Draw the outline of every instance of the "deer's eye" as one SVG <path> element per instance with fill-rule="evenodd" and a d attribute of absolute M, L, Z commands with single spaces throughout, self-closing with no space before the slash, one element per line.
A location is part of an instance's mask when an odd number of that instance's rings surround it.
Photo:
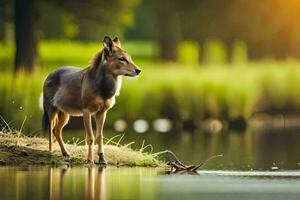
<path fill-rule="evenodd" d="M 118 61 L 123 61 L 127 62 L 126 58 L 122 57 L 117 58 L 120 60 Z"/>

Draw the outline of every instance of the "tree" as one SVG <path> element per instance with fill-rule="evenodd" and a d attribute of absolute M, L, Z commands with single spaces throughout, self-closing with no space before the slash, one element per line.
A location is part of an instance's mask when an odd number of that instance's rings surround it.
<path fill-rule="evenodd" d="M 15 8 L 14 6 L 15 13 L 15 17 L 14 21 L 15 27 L 15 41 L 16 47 L 15 60 L 14 71 L 17 72 L 23 71 L 26 72 L 32 72 L 35 70 L 38 59 L 37 48 L 37 36 L 36 23 L 37 17 L 36 0 L 15 0 Z"/>
<path fill-rule="evenodd" d="M 74 38 L 78 40 L 93 41 L 99 41 L 100 38 L 105 35 L 122 35 L 124 28 L 132 25 L 134 17 L 133 14 L 133 8 L 139 4 L 140 0 L 109 0 L 111 1 L 103 0 L 70 0 L 58 1 L 59 6 L 63 8 L 65 12 L 71 16 L 72 20 L 77 27 L 78 28 L 78 32 Z M 80 10 L 80 12 L 77 11 Z"/>
<path fill-rule="evenodd" d="M 12 17 L 12 12 L 11 12 L 13 4 L 12 1 L 8 0 L 0 0 L 0 33 L 0 42 L 5 42 L 6 38 L 6 27 L 7 23 Z"/>
<path fill-rule="evenodd" d="M 5 21 L 4 6 L 0 6 L 0 42 L 5 40 Z M 0 3 L 3 3 L 1 0 Z"/>
<path fill-rule="evenodd" d="M 154 0 L 153 3 L 154 27 L 154 37 L 158 47 L 159 53 L 159 58 L 162 60 L 171 61 L 175 61 L 177 58 L 177 49 L 178 43 L 180 39 L 180 26 L 178 12 L 176 12 L 176 1 L 168 0 L 161 1 L 159 0 Z"/>

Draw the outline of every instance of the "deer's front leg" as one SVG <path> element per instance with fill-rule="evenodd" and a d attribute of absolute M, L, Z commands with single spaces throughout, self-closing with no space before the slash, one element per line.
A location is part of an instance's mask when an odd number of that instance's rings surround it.
<path fill-rule="evenodd" d="M 103 128 L 106 116 L 106 111 L 100 111 L 95 115 L 96 125 L 96 141 L 98 145 L 98 149 L 99 163 L 101 165 L 107 165 L 107 163 L 104 158 L 103 141 Z"/>
<path fill-rule="evenodd" d="M 83 119 L 86 132 L 86 142 L 88 146 L 88 154 L 87 159 L 89 163 L 93 163 L 94 162 L 93 155 L 93 151 L 94 137 L 92 128 L 91 119 L 91 115 L 88 111 L 84 111 L 83 114 Z"/>

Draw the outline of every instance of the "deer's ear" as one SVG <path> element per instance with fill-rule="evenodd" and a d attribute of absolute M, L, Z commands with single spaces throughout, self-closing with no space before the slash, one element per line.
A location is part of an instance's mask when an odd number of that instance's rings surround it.
<path fill-rule="evenodd" d="M 118 37 L 115 37 L 113 40 L 114 45 L 120 48 L 121 48 L 121 42 Z"/>
<path fill-rule="evenodd" d="M 112 54 L 113 49 L 113 45 L 114 45 L 112 40 L 109 36 L 105 36 L 103 40 L 104 52 L 105 50 L 106 55 L 111 56 Z"/>

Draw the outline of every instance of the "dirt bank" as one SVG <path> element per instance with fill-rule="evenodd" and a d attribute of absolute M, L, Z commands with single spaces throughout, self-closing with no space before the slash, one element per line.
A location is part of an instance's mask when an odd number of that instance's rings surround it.
<path fill-rule="evenodd" d="M 24 135 L 20 133 L 6 133 L 0 132 L 0 165 L 22 166 L 39 165 L 52 165 L 56 166 L 63 165 L 82 165 L 86 164 L 86 153 L 87 151 L 86 146 L 82 145 L 70 144 L 66 144 L 66 148 L 67 148 L 70 154 L 70 158 L 65 158 L 61 155 L 59 147 L 55 141 L 54 146 L 54 152 L 50 153 L 48 150 L 48 140 L 44 138 L 36 137 L 29 137 Z M 125 145 L 123 146 L 105 145 L 105 153 L 106 159 L 109 165 L 122 166 L 153 166 L 153 167 L 161 165 L 162 163 L 152 156 L 152 155 L 133 150 Z M 97 158 L 96 154 L 94 158 Z"/>

